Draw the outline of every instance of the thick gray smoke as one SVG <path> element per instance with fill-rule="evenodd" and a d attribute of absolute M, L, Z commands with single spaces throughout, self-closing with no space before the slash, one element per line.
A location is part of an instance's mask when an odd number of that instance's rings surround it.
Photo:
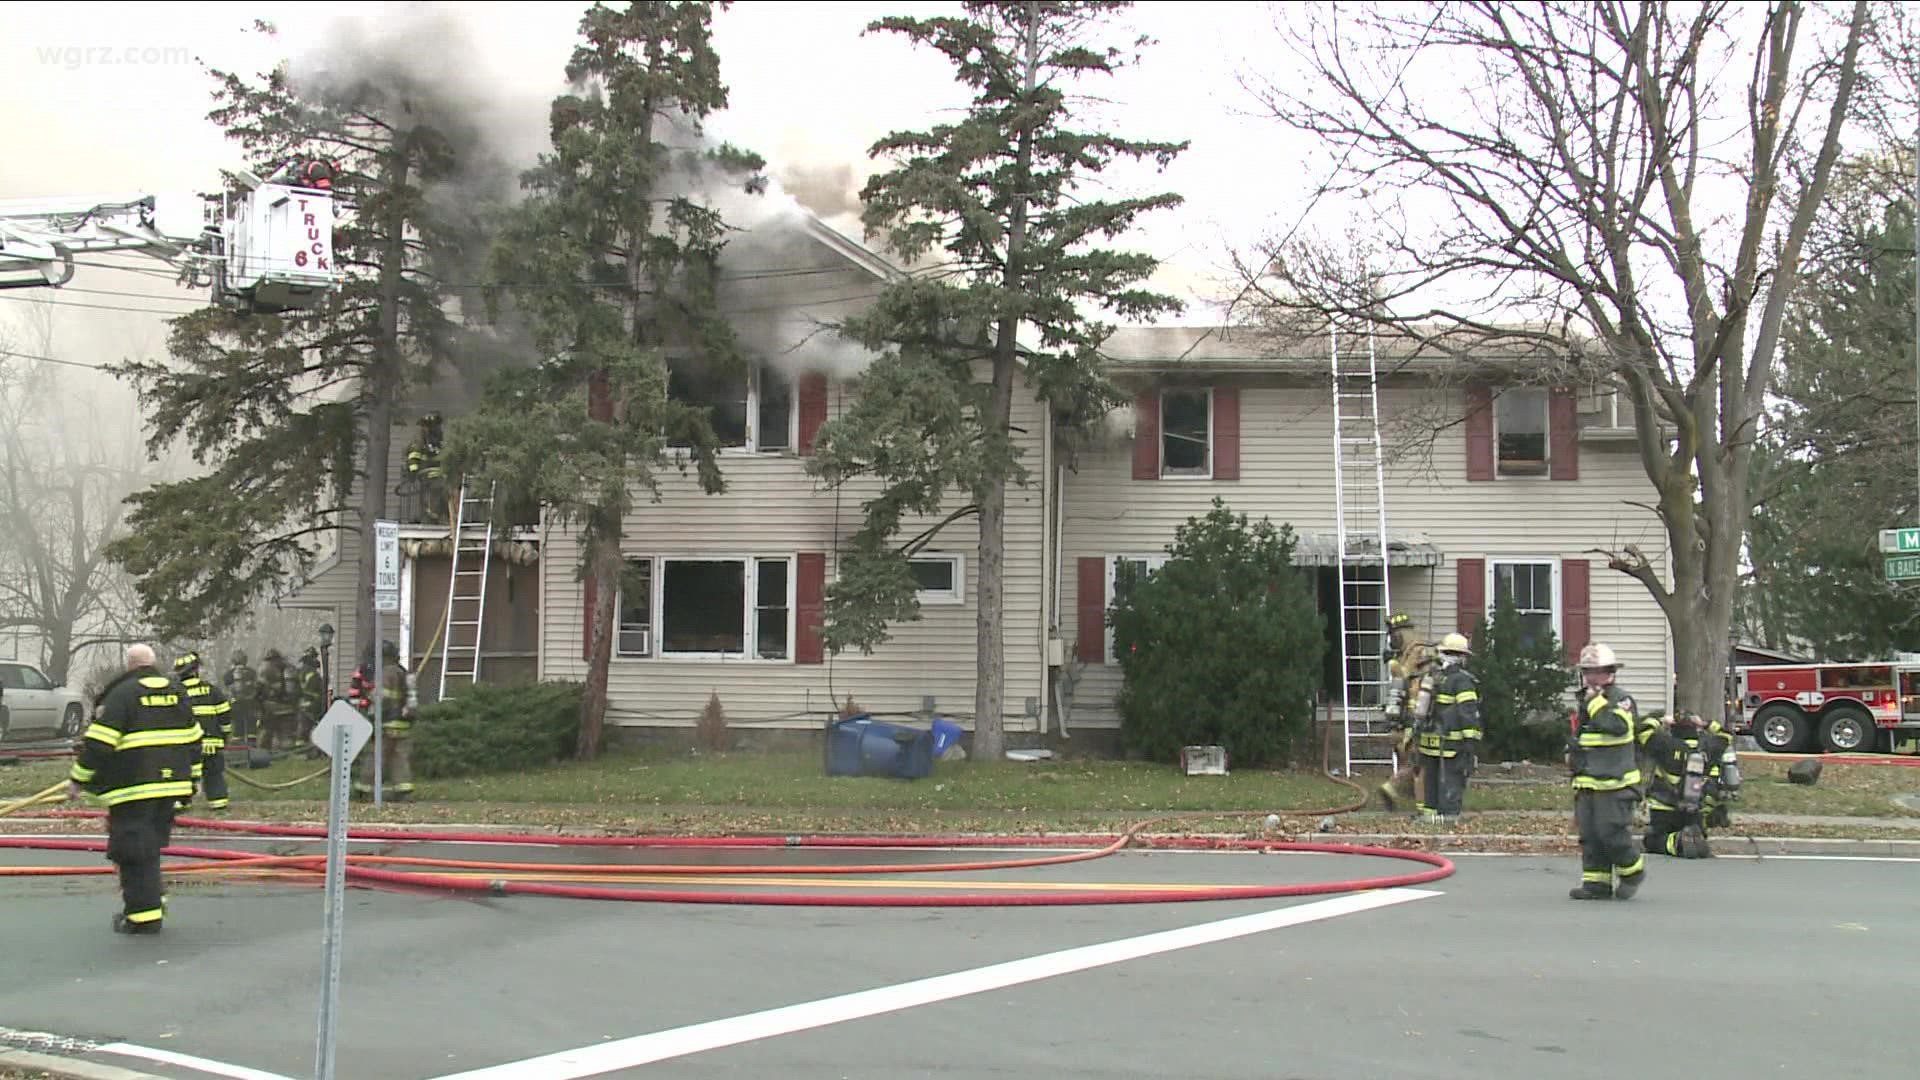
<path fill-rule="evenodd" d="M 549 107 L 557 94 L 587 89 L 566 87 L 558 62 L 550 72 L 525 69 L 546 64 L 543 57 L 513 71 L 474 61 L 480 54 L 467 30 L 472 10 L 420 3 L 381 8 L 378 14 L 342 17 L 288 66 L 293 88 L 303 96 L 369 112 L 443 139 L 450 153 L 448 169 L 425 185 L 427 203 L 437 224 L 460 238 L 461 265 L 446 274 L 470 285 L 483 279 L 487 215 L 523 196 L 518 177 L 549 150 Z M 870 363 L 871 353 L 838 337 L 827 327 L 872 300 L 880 283 L 823 244 L 819 228 L 828 219 L 842 236 L 858 230 L 858 201 L 851 168 L 768 169 L 794 183 L 806 204 L 774 179 L 760 194 L 747 194 L 734 178 L 687 160 L 672 182 L 676 192 L 716 209 L 733 230 L 727 244 L 721 303 L 747 347 L 789 377 L 809 370 L 854 375 Z M 486 376 L 503 364 L 525 361 L 532 353 L 531 337 L 522 326 L 494 327 L 495 340 L 463 346 L 458 385 L 435 387 L 431 405 L 454 410 L 473 398 Z M 679 124 L 680 131 L 666 140 L 688 148 L 713 147 L 715 140 Z M 478 302 L 472 289 L 455 289 L 463 304 Z"/>

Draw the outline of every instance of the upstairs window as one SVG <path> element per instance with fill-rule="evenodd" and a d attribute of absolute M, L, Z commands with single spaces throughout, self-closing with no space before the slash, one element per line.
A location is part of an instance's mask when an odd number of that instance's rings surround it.
<path fill-rule="evenodd" d="M 669 363 L 668 395 L 671 400 L 706 407 L 711 424 L 722 448 L 768 453 L 789 452 L 795 445 L 796 407 L 792 381 L 766 364 L 755 365 L 747 375 L 730 375 L 704 370 L 697 362 L 676 360 Z"/>
<path fill-rule="evenodd" d="M 1497 475 L 1504 477 L 1536 477 L 1549 475 L 1549 395 L 1544 389 L 1516 388 L 1503 391 L 1494 399 L 1494 419 Z"/>
<path fill-rule="evenodd" d="M 1212 393 L 1204 390 L 1166 390 L 1160 395 L 1161 465 L 1161 475 L 1165 477 L 1209 478 L 1212 471 Z"/>

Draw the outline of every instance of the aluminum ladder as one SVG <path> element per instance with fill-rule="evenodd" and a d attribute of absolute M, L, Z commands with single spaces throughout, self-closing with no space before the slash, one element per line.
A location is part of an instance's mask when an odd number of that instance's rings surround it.
<path fill-rule="evenodd" d="M 447 602 L 444 618 L 439 700 L 445 700 L 451 680 L 464 679 L 470 687 L 478 681 L 482 634 L 493 533 L 493 511 L 497 485 L 490 485 L 485 496 L 474 496 L 463 479 L 453 531 Z"/>
<path fill-rule="evenodd" d="M 1350 777 L 1356 765 L 1382 764 L 1399 767 L 1393 726 L 1386 720 L 1383 704 L 1388 674 L 1384 657 L 1387 614 L 1391 611 L 1388 562 L 1388 529 L 1375 341 L 1370 327 L 1344 334 L 1337 324 L 1328 330 L 1334 403 L 1334 480 L 1342 692 L 1337 706 L 1341 711 L 1345 775 Z"/>

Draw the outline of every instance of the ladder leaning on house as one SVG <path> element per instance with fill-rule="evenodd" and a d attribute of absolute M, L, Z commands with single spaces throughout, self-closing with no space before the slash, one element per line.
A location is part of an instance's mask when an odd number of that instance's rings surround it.
<path fill-rule="evenodd" d="M 478 681 L 488 576 L 493 537 L 493 511 L 497 485 L 490 485 L 484 496 L 473 495 L 463 479 L 452 533 L 447 605 L 445 609 L 439 699 L 445 701 L 450 684 L 463 679 L 469 687 Z"/>
<path fill-rule="evenodd" d="M 1351 775 L 1355 765 L 1380 764 L 1398 767 L 1398 755 L 1382 704 L 1387 677 L 1384 655 L 1385 622 L 1390 608 L 1386 497 L 1380 421 L 1377 359 L 1371 327 L 1347 329 L 1337 324 L 1329 329 L 1334 412 L 1334 477 L 1342 694 L 1335 706 L 1341 710 L 1345 775 Z"/>

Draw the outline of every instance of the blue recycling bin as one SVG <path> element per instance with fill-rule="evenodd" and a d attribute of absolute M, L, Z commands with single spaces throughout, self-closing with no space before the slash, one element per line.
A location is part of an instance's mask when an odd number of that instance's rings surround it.
<path fill-rule="evenodd" d="M 826 771 L 829 776 L 876 776 L 918 780 L 930 775 L 933 769 L 935 733 L 913 728 L 877 722 L 868 713 L 830 722 L 827 731 Z"/>

